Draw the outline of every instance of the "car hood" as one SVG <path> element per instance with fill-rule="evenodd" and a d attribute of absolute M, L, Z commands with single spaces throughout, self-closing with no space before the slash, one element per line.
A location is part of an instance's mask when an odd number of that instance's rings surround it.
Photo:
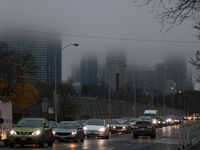
<path fill-rule="evenodd" d="M 44 128 L 40 127 L 14 127 L 13 130 L 19 132 L 33 132 L 37 130 L 41 130 Z"/>
<path fill-rule="evenodd" d="M 54 128 L 53 131 L 57 132 L 68 133 L 73 132 L 78 130 L 76 129 L 70 129 L 58 128 Z"/>
<path fill-rule="evenodd" d="M 117 127 L 129 126 L 126 124 L 112 124 L 112 126 L 119 126 Z"/>
<path fill-rule="evenodd" d="M 98 130 L 102 128 L 106 128 L 104 126 L 92 125 L 86 125 L 85 128 L 86 126 L 87 130 Z"/>

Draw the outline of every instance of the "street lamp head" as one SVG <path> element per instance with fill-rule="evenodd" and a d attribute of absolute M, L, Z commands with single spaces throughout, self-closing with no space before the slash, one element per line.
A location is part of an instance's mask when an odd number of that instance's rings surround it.
<path fill-rule="evenodd" d="M 76 43 L 72 45 L 75 46 L 76 46 L 76 47 L 80 45 Z"/>

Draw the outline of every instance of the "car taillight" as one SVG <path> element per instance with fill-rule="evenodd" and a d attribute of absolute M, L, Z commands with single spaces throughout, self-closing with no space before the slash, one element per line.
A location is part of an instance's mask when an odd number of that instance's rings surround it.
<path fill-rule="evenodd" d="M 147 128 L 154 128 L 152 126 L 148 126 Z"/>
<path fill-rule="evenodd" d="M 138 126 L 134 126 L 133 128 L 138 128 Z"/>

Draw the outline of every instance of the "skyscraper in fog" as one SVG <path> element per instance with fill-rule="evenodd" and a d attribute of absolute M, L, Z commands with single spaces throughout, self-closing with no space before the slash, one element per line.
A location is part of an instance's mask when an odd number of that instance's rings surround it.
<path fill-rule="evenodd" d="M 62 41 L 61 36 L 50 36 L 46 34 L 38 33 L 29 33 L 20 31 L 2 30 L 0 34 L 0 41 L 2 42 L 6 42 L 8 45 L 7 49 L 12 50 L 22 53 L 24 53 L 28 52 L 32 54 L 36 64 L 40 67 L 38 71 L 37 76 L 32 76 L 32 74 L 29 74 L 31 83 L 32 82 L 37 81 L 47 81 L 53 83 L 54 83 L 55 79 L 55 52 L 60 50 L 62 45 Z M 62 69 L 61 62 L 62 58 L 61 57 L 61 53 L 63 52 L 59 52 L 56 56 L 57 56 L 57 62 L 56 66 L 57 72 L 57 83 L 60 84 L 62 79 L 61 72 L 61 67 Z"/>
<path fill-rule="evenodd" d="M 175 87 L 170 87 L 167 85 L 166 85 L 167 89 L 166 90 L 170 88 L 174 88 L 175 92 L 183 91 L 187 89 L 186 82 L 186 56 L 180 54 L 178 55 L 173 54 L 175 55 L 165 55 L 164 61 L 165 69 L 165 83 L 168 84 L 168 81 L 170 81 L 170 83 L 174 82 Z"/>
<path fill-rule="evenodd" d="M 81 61 L 81 86 L 86 85 L 92 85 L 97 84 L 97 71 L 98 67 L 97 60 L 97 55 L 94 53 L 93 53 L 89 52 L 91 53 L 86 53 L 82 56 Z"/>
<path fill-rule="evenodd" d="M 114 50 L 112 51 L 108 51 L 106 55 L 106 83 L 108 83 L 110 88 L 115 94 L 116 98 L 119 98 L 119 95 L 120 93 L 125 91 L 126 87 L 126 62 L 127 64 L 126 52 L 123 50 Z"/>

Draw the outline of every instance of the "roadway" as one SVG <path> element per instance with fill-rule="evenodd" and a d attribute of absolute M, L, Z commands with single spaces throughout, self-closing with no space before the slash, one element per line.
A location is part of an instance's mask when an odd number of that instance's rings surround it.
<path fill-rule="evenodd" d="M 71 141 L 54 142 L 54 143 L 53 147 L 48 147 L 46 143 L 44 148 L 40 148 L 39 149 L 37 145 L 27 145 L 26 144 L 24 148 L 22 148 L 18 145 L 17 145 L 13 148 L 5 147 L 3 146 L 3 142 L 0 142 L 0 148 L 1 150 L 5 150 L 9 149 L 12 150 L 16 149 L 31 150 L 123 150 L 156 150 L 177 150 L 178 146 L 178 133 L 180 129 L 187 128 L 196 127 L 196 128 L 192 133 L 192 145 L 197 143 L 199 138 L 200 132 L 200 124 L 199 126 L 200 120 L 196 120 L 198 121 L 185 121 L 181 124 L 179 125 L 169 126 L 157 129 L 157 135 L 155 139 L 151 139 L 150 137 L 146 137 L 144 136 L 137 139 L 134 139 L 132 134 L 126 134 L 122 133 L 114 134 L 110 134 L 110 138 L 108 139 L 93 138 L 85 139 L 84 142 L 80 142 L 75 143 Z M 187 149 L 191 146 L 189 145 L 184 147 Z"/>

